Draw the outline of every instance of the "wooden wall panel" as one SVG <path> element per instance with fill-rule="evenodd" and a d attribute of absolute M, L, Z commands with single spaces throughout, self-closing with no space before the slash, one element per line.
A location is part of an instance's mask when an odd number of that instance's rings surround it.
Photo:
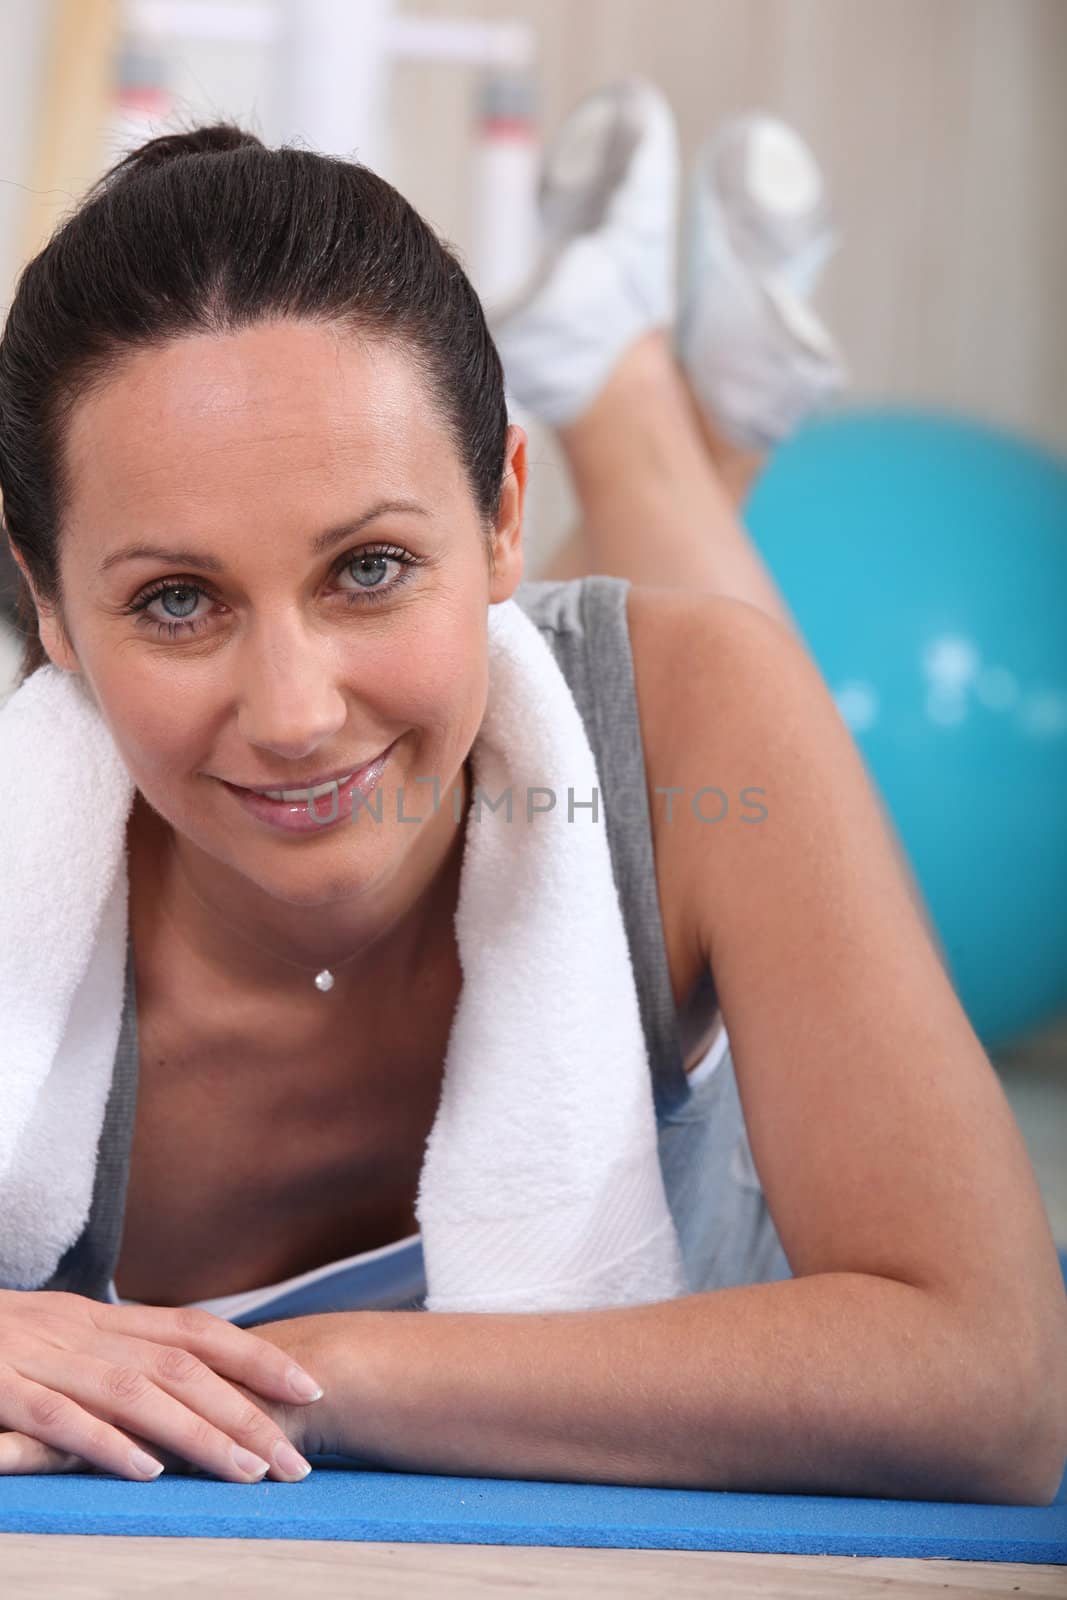
<path fill-rule="evenodd" d="M 686 156 L 718 119 L 757 106 L 787 118 L 811 141 L 830 179 L 844 230 L 844 247 L 828 268 L 817 302 L 849 355 L 857 398 L 917 402 L 955 408 L 1010 425 L 1067 453 L 1067 177 L 1067 3 L 1063 0 L 402 0 L 412 12 L 531 19 L 539 29 L 542 45 L 545 127 L 550 133 L 577 97 L 617 73 L 641 71 L 657 80 L 672 99 Z M 397 77 L 397 181 L 463 248 L 469 235 L 461 134 L 471 86 L 461 73 L 435 75 L 430 68 L 407 66 Z"/>

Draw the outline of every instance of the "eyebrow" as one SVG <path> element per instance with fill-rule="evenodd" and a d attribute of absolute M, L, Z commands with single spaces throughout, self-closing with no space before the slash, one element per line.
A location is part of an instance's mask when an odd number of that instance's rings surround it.
<path fill-rule="evenodd" d="M 225 565 L 218 557 L 204 552 L 140 543 L 113 552 L 100 561 L 97 571 L 101 574 L 124 562 L 143 559 L 157 559 L 172 565 L 194 566 L 214 573 L 224 573 Z M 389 513 L 411 513 L 429 517 L 430 511 L 415 500 L 392 499 L 378 502 L 355 519 L 332 527 L 317 535 L 309 543 L 309 554 L 315 557 L 322 555 L 346 539 L 354 536 L 375 519 Z"/>

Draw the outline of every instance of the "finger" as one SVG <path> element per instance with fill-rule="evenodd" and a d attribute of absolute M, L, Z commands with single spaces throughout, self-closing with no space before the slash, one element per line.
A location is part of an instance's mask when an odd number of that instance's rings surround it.
<path fill-rule="evenodd" d="M 109 1339 L 117 1358 L 48 1349 L 34 1351 L 32 1376 L 48 1388 L 62 1392 L 88 1410 L 229 1481 L 257 1481 L 270 1470 L 279 1481 L 299 1481 L 312 1469 L 294 1448 L 281 1426 L 251 1399 L 236 1392 L 229 1383 L 188 1350 L 141 1340 Z"/>
<path fill-rule="evenodd" d="M 166 1472 L 178 1475 L 186 1475 L 203 1474 L 201 1469 L 184 1460 L 179 1456 L 167 1450 L 159 1444 L 141 1436 L 131 1429 L 126 1430 L 133 1445 L 138 1446 L 162 1463 Z"/>
<path fill-rule="evenodd" d="M 188 1349 L 225 1377 L 235 1378 L 254 1392 L 288 1402 L 306 1403 L 322 1396 L 322 1386 L 275 1343 L 198 1307 L 157 1307 L 149 1305 L 117 1305 L 93 1301 L 90 1311 L 91 1320 L 98 1329 Z"/>
<path fill-rule="evenodd" d="M 296 1450 L 287 1424 L 288 1405 L 263 1399 L 236 1380 L 228 1381 L 190 1351 L 171 1345 L 157 1345 L 140 1339 L 133 1342 L 132 1355 L 158 1389 L 225 1433 L 229 1440 L 270 1464 L 271 1476 L 281 1481 L 301 1481 L 311 1470 L 310 1463 Z M 302 1436 L 304 1412 L 296 1413 L 296 1426 Z M 171 1443 L 165 1434 L 158 1435 L 164 1442 Z M 187 1454 L 181 1443 L 174 1447 Z"/>
<path fill-rule="evenodd" d="M 51 1446 L 17 1431 L 0 1432 L 0 1475 L 43 1474 L 92 1471 L 91 1464 L 74 1454 Z"/>
<path fill-rule="evenodd" d="M 25 1377 L 5 1363 L 0 1363 L 0 1416 L 16 1435 L 22 1434 L 59 1452 L 81 1457 L 92 1466 L 117 1475 L 142 1481 L 158 1476 L 164 1464 L 153 1459 L 119 1430 L 100 1417 L 88 1413 L 74 1400 Z M 23 1447 L 17 1443 L 11 1448 L 17 1459 L 23 1459 Z M 16 1466 L 13 1470 L 32 1470 Z"/>

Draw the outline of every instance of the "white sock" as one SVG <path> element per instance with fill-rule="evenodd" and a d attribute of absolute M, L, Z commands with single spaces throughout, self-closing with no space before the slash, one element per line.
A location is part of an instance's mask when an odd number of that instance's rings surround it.
<path fill-rule="evenodd" d="M 504 366 L 508 390 L 530 411 L 553 426 L 563 426 L 587 409 L 628 347 L 646 331 L 673 323 L 678 174 L 677 140 L 672 113 L 662 93 L 642 80 L 632 77 L 584 99 L 566 121 L 546 158 L 539 199 L 546 249 L 534 278 L 514 301 L 490 314 L 490 323 Z"/>
<path fill-rule="evenodd" d="M 839 348 L 806 301 L 838 239 L 822 177 L 809 151 L 795 133 L 778 120 L 756 115 L 731 120 L 701 147 L 691 177 L 687 218 L 686 281 L 676 339 L 676 350 L 713 425 L 739 445 L 766 450 L 789 435 L 809 415 L 827 406 L 847 381 Z"/>

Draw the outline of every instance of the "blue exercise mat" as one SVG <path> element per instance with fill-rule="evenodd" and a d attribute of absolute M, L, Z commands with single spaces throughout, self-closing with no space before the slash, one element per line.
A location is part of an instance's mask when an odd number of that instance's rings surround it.
<path fill-rule="evenodd" d="M 232 1538 L 277 1538 L 502 1545 L 534 1545 L 930 1558 L 1067 1564 L 1067 1473 L 1053 1505 L 1045 1508 L 831 1496 L 735 1493 L 351 1470 L 322 1457 L 304 1483 L 238 1485 L 200 1477 L 165 1476 L 151 1483 L 136 1483 L 100 1473 L 0 1476 L 0 1532 Z M 1060 1250 L 1061 1266 L 1067 1281 L 1067 1250 Z"/>

